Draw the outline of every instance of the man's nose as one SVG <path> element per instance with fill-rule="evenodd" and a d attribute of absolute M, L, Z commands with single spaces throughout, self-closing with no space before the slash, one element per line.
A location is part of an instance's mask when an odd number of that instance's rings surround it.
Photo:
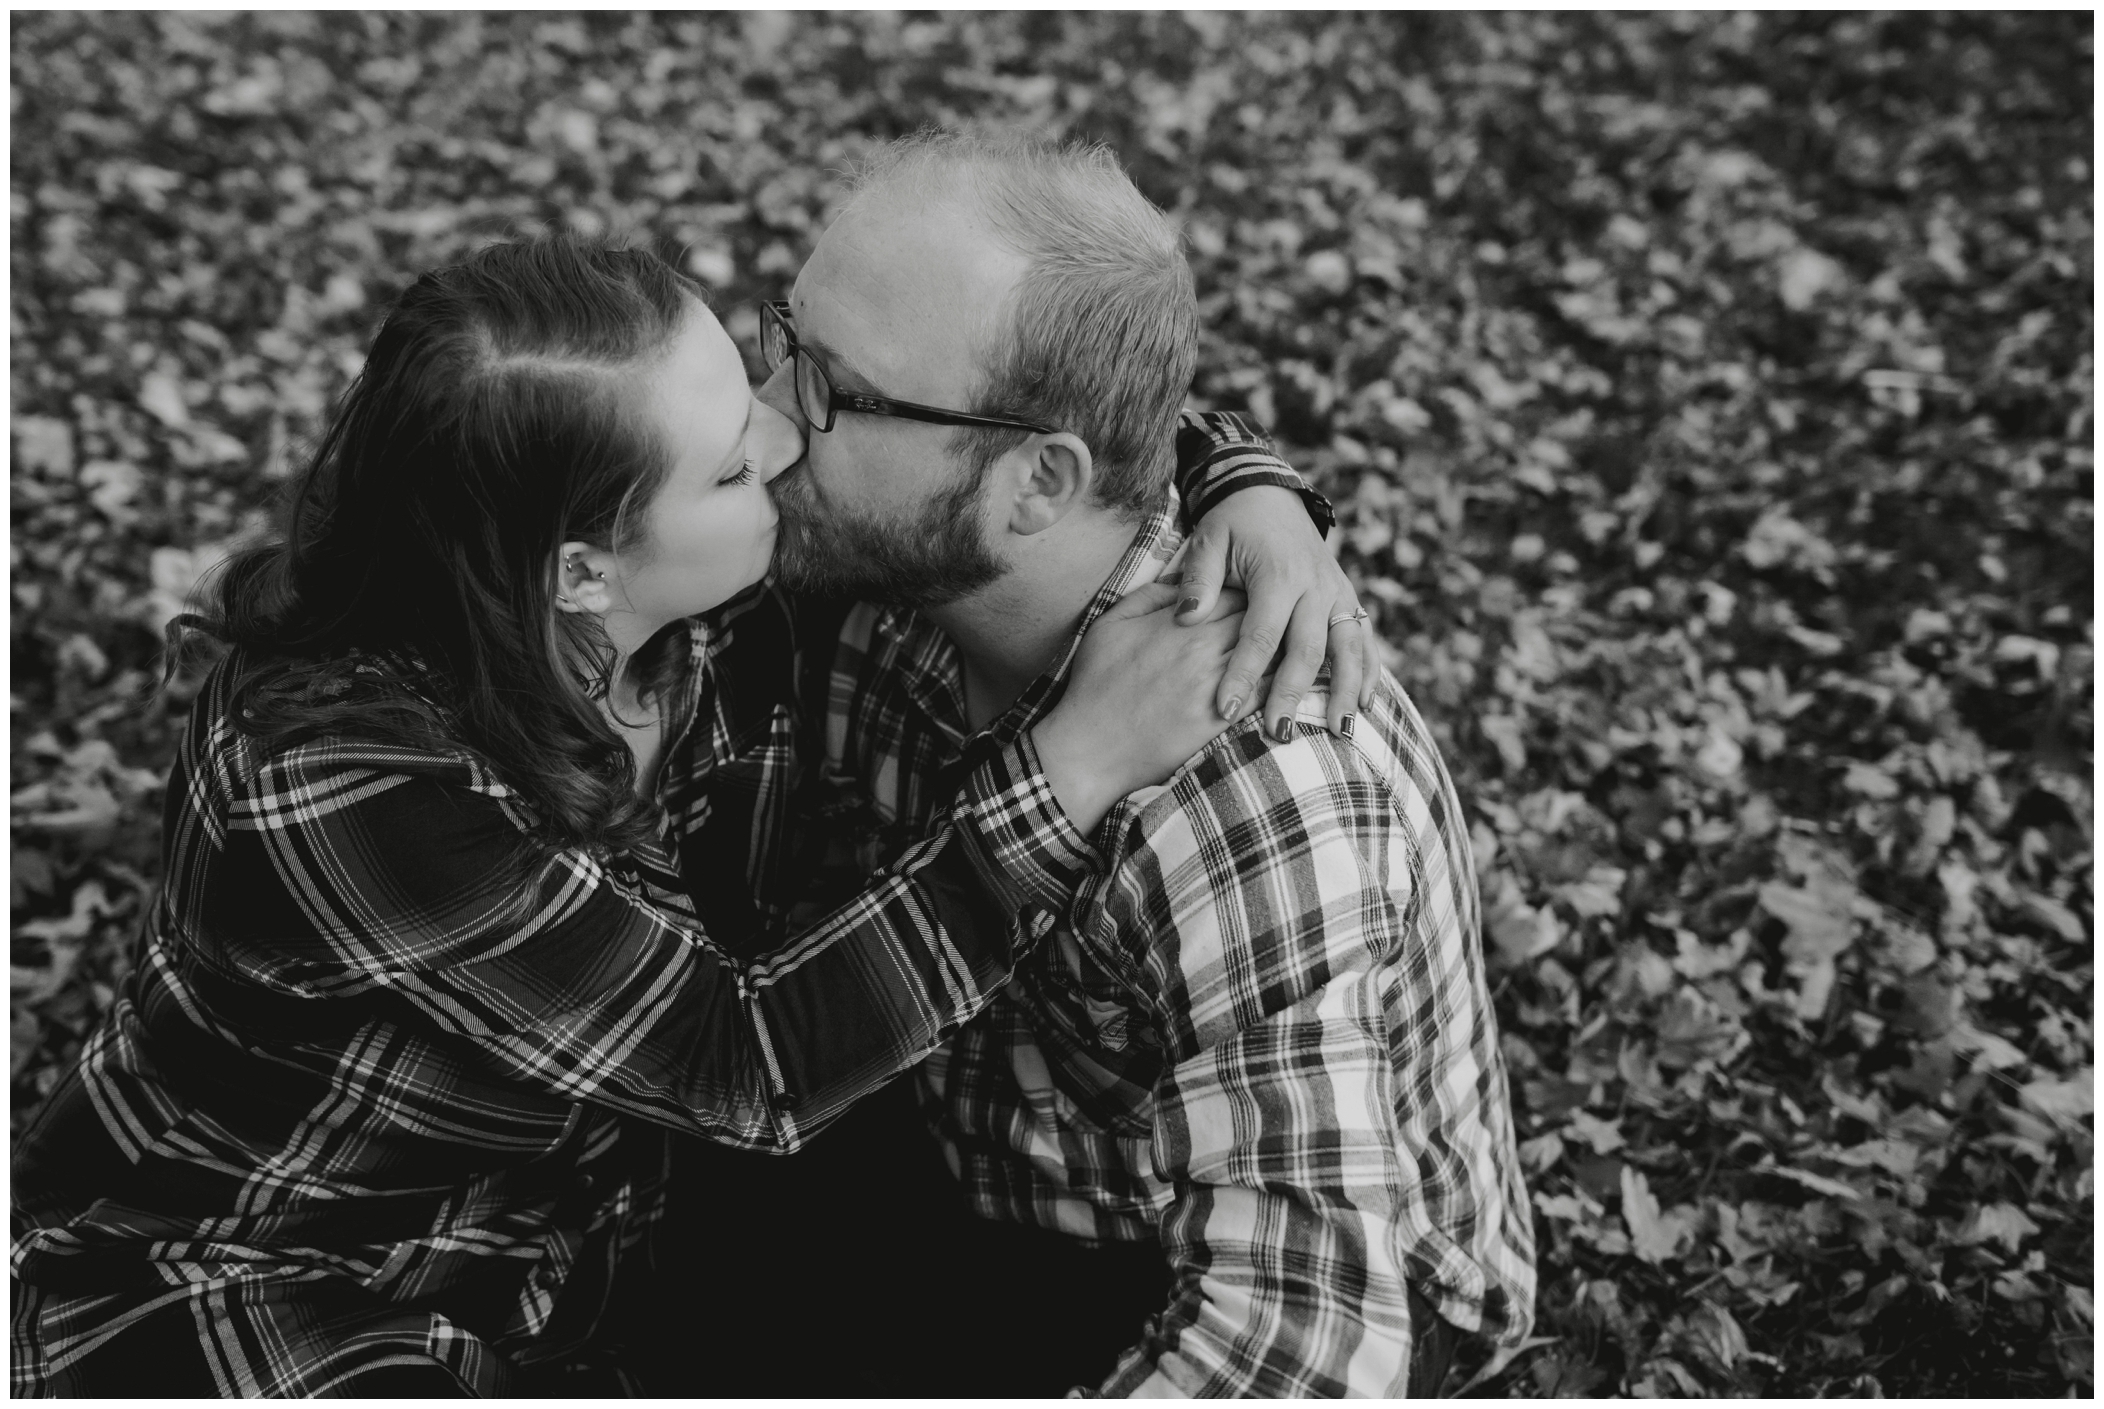
<path fill-rule="evenodd" d="M 802 422 L 792 401 L 785 415 L 767 394 L 775 385 L 772 378 L 756 397 L 751 414 L 748 439 L 761 483 L 769 482 L 802 459 L 805 445 Z"/>

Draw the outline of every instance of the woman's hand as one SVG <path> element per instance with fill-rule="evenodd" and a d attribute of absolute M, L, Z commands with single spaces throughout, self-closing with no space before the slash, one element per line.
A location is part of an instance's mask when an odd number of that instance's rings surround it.
<path fill-rule="evenodd" d="M 1213 708 L 1218 685 L 1243 624 L 1240 592 L 1217 592 L 1211 613 L 1194 626 L 1178 625 L 1171 610 L 1185 593 L 1177 583 L 1159 582 L 1133 590 L 1098 618 L 1081 642 L 1063 699 L 1032 731 L 1036 749 L 1055 796 L 1079 832 L 1091 834 L 1117 800 L 1140 788 L 1162 782 L 1231 722 Z"/>
<path fill-rule="evenodd" d="M 1261 676 L 1286 646 L 1264 708 L 1266 732 L 1279 738 L 1327 654 L 1332 666 L 1327 724 L 1333 733 L 1346 733 L 1345 719 L 1369 704 L 1378 681 L 1380 658 L 1370 623 L 1361 616 L 1356 592 L 1315 529 L 1299 497 L 1282 487 L 1256 486 L 1227 496 L 1197 525 L 1185 547 L 1180 621 L 1207 620 L 1223 582 L 1245 588 L 1248 604 L 1240 641 L 1217 696 L 1222 716 L 1237 717 L 1254 701 Z"/>

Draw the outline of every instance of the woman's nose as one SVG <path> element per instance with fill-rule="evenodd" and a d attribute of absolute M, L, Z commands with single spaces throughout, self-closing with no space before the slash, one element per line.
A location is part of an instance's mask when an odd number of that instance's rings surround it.
<path fill-rule="evenodd" d="M 760 482 L 768 482 L 803 459 L 805 440 L 800 420 L 777 409 L 770 396 L 756 396 L 752 408 L 748 437 Z M 763 392 L 774 387 L 774 379 L 770 379 Z"/>
<path fill-rule="evenodd" d="M 796 363 L 794 358 L 784 360 L 755 391 L 754 395 L 758 401 L 793 421 L 801 428 L 805 422 L 795 389 L 794 372 Z"/>

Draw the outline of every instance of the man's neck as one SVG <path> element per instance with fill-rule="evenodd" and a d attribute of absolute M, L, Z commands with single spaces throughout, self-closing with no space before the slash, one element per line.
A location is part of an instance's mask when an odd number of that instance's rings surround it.
<path fill-rule="evenodd" d="M 1078 627 L 1087 608 L 1143 527 L 1107 514 L 1090 514 L 1084 521 L 1063 523 L 1055 530 L 1020 542 L 1011 570 L 989 587 L 923 614 L 949 635 L 959 649 L 964 675 L 968 727 L 976 732 L 1008 709 L 1036 678 L 1054 666 Z"/>

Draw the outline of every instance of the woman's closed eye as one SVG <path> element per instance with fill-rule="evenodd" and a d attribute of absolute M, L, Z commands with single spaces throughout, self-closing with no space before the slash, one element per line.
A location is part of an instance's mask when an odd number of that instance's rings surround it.
<path fill-rule="evenodd" d="M 719 482 L 726 486 L 741 486 L 752 482 L 757 473 L 757 464 L 752 458 L 746 457 L 740 470 Z"/>

